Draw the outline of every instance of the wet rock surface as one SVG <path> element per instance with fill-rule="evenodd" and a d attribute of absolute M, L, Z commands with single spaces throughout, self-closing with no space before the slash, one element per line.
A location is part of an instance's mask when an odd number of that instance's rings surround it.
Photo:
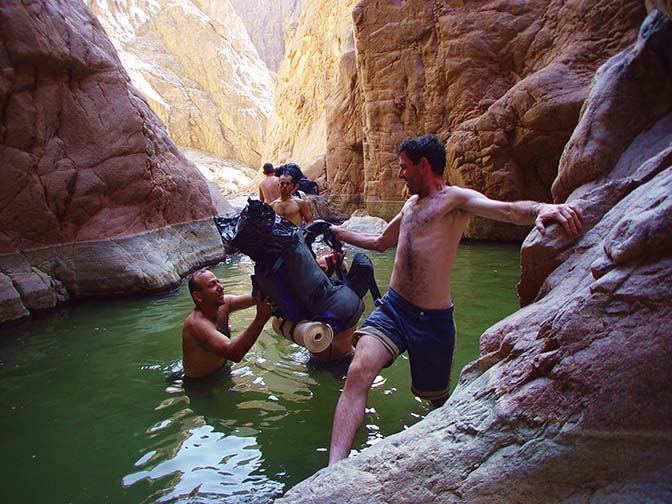
<path fill-rule="evenodd" d="M 289 491 L 280 503 L 352 502 L 649 502 L 664 503 L 672 497 L 672 400 L 669 326 L 672 322 L 672 228 L 670 218 L 672 175 L 672 67 L 670 57 L 672 22 L 656 12 L 648 17 L 635 44 L 608 61 L 597 73 L 578 124 L 563 155 L 554 188 L 584 212 L 584 232 L 570 240 L 555 226 L 543 239 L 534 230 L 523 244 L 520 295 L 527 306 L 488 330 L 481 338 L 481 357 L 463 369 L 459 385 L 445 405 L 411 428 L 384 440 L 351 459 L 324 470 Z M 576 169 L 589 159 L 597 169 L 589 173 Z M 633 108 L 623 97 L 630 96 L 638 106 Z"/>

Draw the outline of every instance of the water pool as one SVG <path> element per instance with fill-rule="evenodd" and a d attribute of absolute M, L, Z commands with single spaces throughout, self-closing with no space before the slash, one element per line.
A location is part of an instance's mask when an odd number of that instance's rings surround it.
<path fill-rule="evenodd" d="M 187 388 L 167 382 L 170 373 L 180 367 L 180 330 L 192 304 L 186 285 L 178 291 L 156 297 L 88 301 L 60 308 L 30 320 L 0 328 L 0 431 L 2 435 L 2 459 L 0 463 L 0 499 L 5 503 L 267 502 L 326 465 L 332 417 L 346 368 L 314 365 L 305 350 L 273 334 L 269 324 L 245 359 L 205 385 Z M 517 309 L 515 289 L 519 271 L 518 246 L 471 243 L 461 245 L 453 272 L 453 290 L 458 337 L 452 377 L 455 385 L 462 366 L 478 356 L 478 337 L 486 328 Z M 430 408 L 411 394 L 408 362 L 404 355 L 382 372 L 370 393 L 365 425 L 355 440 L 355 450 L 362 449 L 421 420 Z M 237 294 L 249 291 L 252 263 L 244 257 L 233 256 L 212 271 L 224 278 L 227 292 Z M 371 254 L 381 292 L 385 290 L 390 276 L 394 251 Z M 246 327 L 254 313 L 253 309 L 231 315 L 232 334 L 237 335 Z M 373 304 L 368 296 L 366 315 Z"/>

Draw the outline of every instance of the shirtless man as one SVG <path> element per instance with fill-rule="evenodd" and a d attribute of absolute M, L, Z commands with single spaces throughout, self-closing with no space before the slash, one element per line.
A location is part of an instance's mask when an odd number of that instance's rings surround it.
<path fill-rule="evenodd" d="M 279 178 L 280 198 L 273 201 L 270 205 L 277 214 L 293 223 L 297 226 L 301 226 L 304 220 L 306 224 L 310 224 L 313 220 L 310 211 L 306 202 L 292 195 L 296 190 L 299 182 L 294 180 L 291 175 L 284 173 Z"/>
<path fill-rule="evenodd" d="M 444 182 L 445 148 L 438 138 L 427 135 L 422 137 L 404 140 L 398 148 L 399 162 L 398 176 L 403 179 L 412 195 L 381 235 L 362 234 L 337 227 L 331 228 L 336 238 L 365 249 L 383 251 L 398 244 L 388 292 L 383 298 L 383 305 L 375 310 L 356 332 L 357 346 L 335 413 L 330 450 L 330 465 L 348 456 L 356 433 L 363 421 L 368 392 L 373 381 L 383 367 L 388 365 L 401 353 L 408 349 L 411 371 L 413 392 L 420 397 L 430 400 L 435 407 L 441 406 L 449 396 L 449 380 L 454 344 L 453 303 L 450 284 L 450 274 L 462 234 L 471 214 L 517 224 L 534 224 L 543 236 L 545 223 L 552 220 L 559 222 L 568 234 L 575 235 L 581 231 L 580 212 L 569 205 L 555 205 L 528 201 L 504 202 L 493 200 L 474 190 L 448 185 Z"/>
<path fill-rule="evenodd" d="M 237 296 L 224 294 L 224 289 L 218 278 L 211 272 L 204 268 L 193 273 L 189 281 L 189 288 L 195 307 L 184 322 L 182 339 L 184 376 L 190 378 L 202 378 L 212 374 L 223 366 L 227 359 L 238 363 L 254 344 L 272 313 L 272 308 L 258 294 L 255 301 L 250 294 Z M 247 329 L 238 338 L 230 339 L 229 314 L 234 311 L 250 307 L 256 304 L 257 309 L 255 318 Z"/>
<path fill-rule="evenodd" d="M 278 184 L 279 180 L 275 175 L 275 171 L 273 166 L 270 162 L 263 165 L 263 172 L 265 177 L 259 185 L 259 199 L 263 202 L 270 203 L 281 197 L 280 196 L 280 189 Z"/>

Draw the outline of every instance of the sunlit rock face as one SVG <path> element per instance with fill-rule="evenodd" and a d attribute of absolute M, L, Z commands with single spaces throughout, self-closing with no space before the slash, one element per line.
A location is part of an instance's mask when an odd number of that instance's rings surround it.
<path fill-rule="evenodd" d="M 289 33 L 286 38 L 285 57 L 281 63 L 276 83 L 273 113 L 270 117 L 266 143 L 263 153 L 264 160 L 276 163 L 291 161 L 303 166 L 313 164 L 315 160 L 326 152 L 327 144 L 326 104 L 332 93 L 344 46 L 348 39 L 348 27 L 352 24 L 351 11 L 357 0 L 320 0 L 307 3 L 304 7 L 295 30 Z"/>
<path fill-rule="evenodd" d="M 459 385 L 445 405 L 408 430 L 383 440 L 355 457 L 324 470 L 289 491 L 281 503 L 349 502 L 554 503 L 605 502 L 669 502 L 672 491 L 672 363 L 670 356 L 670 327 L 672 323 L 672 21 L 655 12 L 645 21 L 635 44 L 607 61 L 596 74 L 580 118 L 564 152 L 553 191 L 584 211 L 584 231 L 572 240 L 553 225 L 544 239 L 533 230 L 523 247 L 521 295 L 532 303 L 488 330 L 481 338 L 481 357 L 463 369 Z"/>
<path fill-rule="evenodd" d="M 222 158 L 237 160 L 255 168 L 259 166 L 266 122 L 272 106 L 273 80 L 270 71 L 259 58 L 243 24 L 228 0 L 164 0 L 156 1 L 134 0 L 86 0 L 117 48 L 119 55 L 133 82 L 167 126 L 169 135 L 178 145 L 201 150 Z"/>
<path fill-rule="evenodd" d="M 356 56 L 356 74 L 352 62 L 346 62 L 342 87 L 359 89 L 350 94 L 350 106 L 342 98 L 337 104 L 339 111 L 327 125 L 329 152 L 326 169 L 331 179 L 330 193 L 338 200 L 346 201 L 354 197 L 373 214 L 388 218 L 398 212 L 405 197 L 403 181 L 397 179 L 396 147 L 404 137 L 434 133 L 447 143 L 448 154 L 447 179 L 452 183 L 473 187 L 494 198 L 551 200 L 550 186 L 557 173 L 557 163 L 577 119 L 597 66 L 632 42 L 645 13 L 641 0 L 540 1 L 510 2 L 489 1 L 461 2 L 410 0 L 402 2 L 362 1 L 354 9 Z M 530 230 L 474 219 L 465 233 L 474 238 L 520 239 Z"/>
<path fill-rule="evenodd" d="M 285 51 L 285 33 L 289 30 L 293 30 L 306 0 L 229 0 L 244 23 L 252 41 L 260 57 L 272 71 L 277 72 L 281 60 Z"/>
<path fill-rule="evenodd" d="M 75 0 L 6 2 L 0 6 L 0 38 L 2 44 L 0 94 L 3 112 L 0 124 L 0 164 L 4 176 L 0 196 L 0 321 L 20 317 L 32 310 L 48 308 L 69 297 L 155 290 L 176 284 L 186 271 L 222 256 L 221 244 L 210 220 L 214 212 L 227 209 L 226 203 L 218 200 L 216 210 L 206 181 L 169 138 L 163 125 L 131 83 L 103 29 L 83 3 Z"/>

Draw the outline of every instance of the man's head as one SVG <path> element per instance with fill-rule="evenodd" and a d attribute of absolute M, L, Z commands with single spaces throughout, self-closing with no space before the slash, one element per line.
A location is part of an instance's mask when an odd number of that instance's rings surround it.
<path fill-rule="evenodd" d="M 275 170 L 272 163 L 271 163 L 268 162 L 263 164 L 263 173 L 266 175 L 273 175 L 275 174 Z"/>
<path fill-rule="evenodd" d="M 396 151 L 399 156 L 403 154 L 415 165 L 419 164 L 422 158 L 426 158 L 433 174 L 443 176 L 446 162 L 446 151 L 444 146 L 440 139 L 433 135 L 425 135 L 413 138 L 408 138 L 401 142 Z"/>
<path fill-rule="evenodd" d="M 294 181 L 292 176 L 287 173 L 283 173 L 279 178 L 279 184 L 280 192 L 282 197 L 287 197 L 294 193 L 296 189 L 297 185 Z"/>
<path fill-rule="evenodd" d="M 188 283 L 190 293 L 196 306 L 218 306 L 224 303 L 224 289 L 219 280 L 213 273 L 206 269 L 199 269 L 190 276 Z"/>

